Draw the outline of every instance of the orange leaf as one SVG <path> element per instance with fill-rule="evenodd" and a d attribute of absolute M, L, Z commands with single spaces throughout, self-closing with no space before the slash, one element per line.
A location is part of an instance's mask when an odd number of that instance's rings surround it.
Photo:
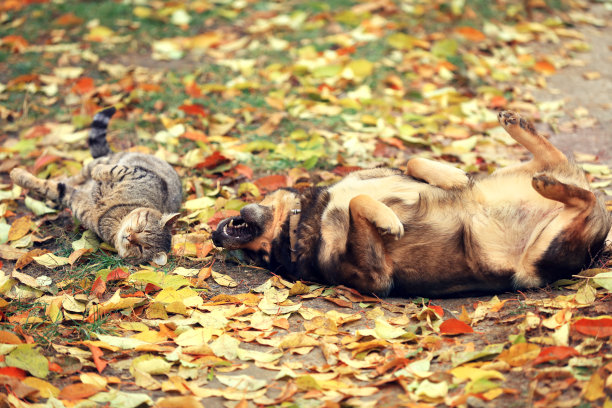
<path fill-rule="evenodd" d="M 77 80 L 75 84 L 72 88 L 72 91 L 78 94 L 83 95 L 88 93 L 94 90 L 95 89 L 94 85 L 94 81 L 92 78 L 88 77 L 82 77 Z"/>
<path fill-rule="evenodd" d="M 130 275 L 130 273 L 119 267 L 117 267 L 108 274 L 106 280 L 107 282 L 113 280 L 120 280 L 127 279 Z"/>
<path fill-rule="evenodd" d="M 210 252 L 213 248 L 213 245 L 211 241 L 208 241 L 204 243 L 197 243 L 196 246 L 196 257 L 199 258 L 205 258 Z"/>
<path fill-rule="evenodd" d="M 88 348 L 90 349 L 95 366 L 99 373 L 101 373 L 107 365 L 108 363 L 100 358 L 103 356 L 103 351 L 98 347 L 92 344 L 87 344 Z"/>
<path fill-rule="evenodd" d="M 106 284 L 104 280 L 100 277 L 98 277 L 94 282 L 92 285 L 91 292 L 92 295 L 98 298 L 102 298 L 101 297 L 104 293 L 106 289 Z"/>
<path fill-rule="evenodd" d="M 26 266 L 32 262 L 33 262 L 33 257 L 40 256 L 50 252 L 49 250 L 40 248 L 36 248 L 32 250 L 21 256 L 17 261 L 15 265 L 16 270 L 17 269 L 21 269 Z"/>
<path fill-rule="evenodd" d="M 37 173 L 41 171 L 43 169 L 49 164 L 61 160 L 61 157 L 56 155 L 44 154 L 37 158 L 37 159 L 34 164 L 32 171 L 33 173 Z"/>
<path fill-rule="evenodd" d="M 203 96 L 203 94 L 201 90 L 198 85 L 193 82 L 191 82 L 185 86 L 185 91 L 189 96 L 197 98 Z"/>
<path fill-rule="evenodd" d="M 72 401 L 84 399 L 94 395 L 102 390 L 96 386 L 92 384 L 77 383 L 69 385 L 62 389 L 58 396 L 59 399 L 64 400 L 68 400 Z"/>
<path fill-rule="evenodd" d="M 257 187 L 265 192 L 270 192 L 278 189 L 287 186 L 287 177 L 283 175 L 269 175 L 271 176 L 266 176 L 259 179 L 254 182 Z"/>
<path fill-rule="evenodd" d="M 244 176 L 248 179 L 251 179 L 253 176 L 253 170 L 249 167 L 243 164 L 237 164 L 234 168 L 235 171 L 239 174 Z"/>
<path fill-rule="evenodd" d="M 0 39 L 0 43 L 9 45 L 12 52 L 20 52 L 24 50 L 29 44 L 27 40 L 25 40 L 22 36 L 16 35 L 9 35 Z"/>
<path fill-rule="evenodd" d="M 192 115 L 199 115 L 203 117 L 209 116 L 207 111 L 206 108 L 201 105 L 197 104 L 191 104 L 189 105 L 182 105 L 178 108 L 187 114 Z"/>
<path fill-rule="evenodd" d="M 443 334 L 453 335 L 458 334 L 470 333 L 474 332 L 473 328 L 467 324 L 457 319 L 452 318 L 443 322 L 440 326 L 440 332 Z"/>
<path fill-rule="evenodd" d="M 62 373 L 63 372 L 63 368 L 58 364 L 57 363 L 49 362 L 49 369 L 50 371 L 58 373 Z"/>
<path fill-rule="evenodd" d="M 72 13 L 67 13 L 62 15 L 54 20 L 54 24 L 64 26 L 77 26 L 82 24 L 84 20 L 81 18 L 77 16 Z"/>
<path fill-rule="evenodd" d="M 551 74 L 555 73 L 556 69 L 551 63 L 545 60 L 543 60 L 536 62 L 536 63 L 533 67 L 533 69 L 537 72 L 544 74 Z"/>
<path fill-rule="evenodd" d="M 612 336 L 612 317 L 606 317 L 594 319 L 588 318 L 584 318 L 580 319 L 574 323 L 573 328 L 577 331 L 583 334 L 598 337 L 605 337 Z"/>
<path fill-rule="evenodd" d="M 208 141 L 207 137 L 203 132 L 197 131 L 187 131 L 179 137 L 195 141 L 206 142 Z"/>
<path fill-rule="evenodd" d="M 39 126 L 34 126 L 29 130 L 25 133 L 23 137 L 26 139 L 31 139 L 44 136 L 50 133 L 51 130 L 47 127 L 43 125 L 37 125 Z"/>
<path fill-rule="evenodd" d="M 0 370 L 0 375 L 4 375 L 16 378 L 20 380 L 24 380 L 27 376 L 27 375 L 26 371 L 16 367 L 1 367 Z"/>
<path fill-rule="evenodd" d="M 333 303 L 341 307 L 353 308 L 352 307 L 352 302 L 342 299 L 330 297 L 324 297 L 324 299 Z"/>
<path fill-rule="evenodd" d="M 94 251 L 90 248 L 81 248 L 77 250 L 76 250 L 70 254 L 69 258 L 68 256 L 68 261 L 70 265 L 72 265 L 83 255 Z"/>
<path fill-rule="evenodd" d="M 534 365 L 540 364 L 546 362 L 553 360 L 563 360 L 573 356 L 579 355 L 578 351 L 571 347 L 565 346 L 552 346 L 550 347 L 544 347 L 534 361 Z"/>
<path fill-rule="evenodd" d="M 32 225 L 31 220 L 29 216 L 25 216 L 14 220 L 9 229 L 8 236 L 8 240 L 11 241 L 17 240 L 25 236 L 29 232 Z"/>
<path fill-rule="evenodd" d="M 156 84 L 141 83 L 143 84 L 138 84 L 138 89 L 140 89 L 146 92 L 160 92 L 162 91 L 162 87 L 160 85 Z"/>
<path fill-rule="evenodd" d="M 478 42 L 482 41 L 486 39 L 486 36 L 480 31 L 472 27 L 464 26 L 462 27 L 458 27 L 455 31 L 460 35 L 469 41 Z"/>
<path fill-rule="evenodd" d="M 21 339 L 15 334 L 12 332 L 3 330 L 1 331 L 0 332 L 0 343 L 5 344 L 21 344 L 23 343 Z"/>

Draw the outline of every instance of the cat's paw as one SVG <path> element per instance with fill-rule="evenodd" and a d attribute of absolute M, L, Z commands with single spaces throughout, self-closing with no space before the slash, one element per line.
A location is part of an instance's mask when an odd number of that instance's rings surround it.
<path fill-rule="evenodd" d="M 27 171 L 21 168 L 14 168 L 10 173 L 10 177 L 12 181 L 16 184 L 21 186 L 24 187 L 27 183 L 33 176 Z"/>

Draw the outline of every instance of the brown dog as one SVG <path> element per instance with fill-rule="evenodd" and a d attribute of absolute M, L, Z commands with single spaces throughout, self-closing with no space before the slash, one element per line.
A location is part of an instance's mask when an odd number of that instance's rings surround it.
<path fill-rule="evenodd" d="M 530 124 L 513 112 L 506 111 L 499 114 L 499 121 L 510 135 L 534 155 L 531 161 L 499 170 L 479 180 L 473 180 L 460 169 L 421 158 L 410 159 L 406 175 L 396 169 L 378 168 L 353 172 L 330 188 L 316 188 L 300 193 L 286 188 L 269 194 L 261 203 L 244 206 L 240 216 L 223 220 L 213 234 L 214 245 L 232 249 L 241 249 L 258 264 L 275 272 L 286 273 L 299 279 L 351 286 L 363 292 L 387 295 L 393 290 L 395 295 L 446 296 L 469 292 L 498 291 L 537 287 L 578 272 L 589 265 L 602 251 L 612 221 L 602 202 L 591 192 L 583 171 L 543 137 L 537 134 Z"/>

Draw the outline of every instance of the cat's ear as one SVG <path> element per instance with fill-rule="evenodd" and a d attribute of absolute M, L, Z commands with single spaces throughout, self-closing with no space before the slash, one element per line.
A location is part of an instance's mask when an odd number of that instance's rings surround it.
<path fill-rule="evenodd" d="M 155 254 L 152 260 L 153 260 L 153 262 L 160 266 L 164 266 L 167 262 L 167 256 L 165 252 L 159 252 Z"/>
<path fill-rule="evenodd" d="M 180 216 L 180 213 L 167 213 L 162 215 L 162 217 L 160 221 L 162 228 L 168 228 L 172 226 Z"/>

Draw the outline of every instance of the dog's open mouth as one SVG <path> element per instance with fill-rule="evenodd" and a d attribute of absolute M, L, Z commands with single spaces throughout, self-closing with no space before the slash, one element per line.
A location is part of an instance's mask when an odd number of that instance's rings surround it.
<path fill-rule="evenodd" d="M 254 223 L 247 223 L 244 218 L 240 216 L 228 218 L 220 223 L 212 236 L 213 242 L 216 246 L 223 247 L 230 249 L 237 248 L 244 244 L 249 242 L 260 234 L 260 228 Z"/>

